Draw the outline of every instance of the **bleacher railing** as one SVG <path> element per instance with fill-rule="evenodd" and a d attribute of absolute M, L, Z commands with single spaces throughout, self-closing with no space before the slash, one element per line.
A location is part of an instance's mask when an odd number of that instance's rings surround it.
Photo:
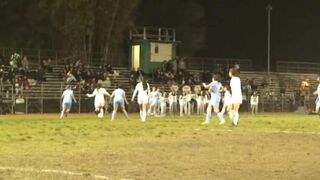
<path fill-rule="evenodd" d="M 241 70 L 251 70 L 252 68 L 252 61 L 249 59 L 242 59 L 222 58 L 215 58 L 197 57 L 188 57 L 184 58 L 186 63 L 187 69 L 192 70 L 209 71 L 218 70 L 216 69 L 224 70 L 225 67 L 229 68 L 234 66 L 235 64 L 236 63 L 240 65 Z"/>
<path fill-rule="evenodd" d="M 19 53 L 22 57 L 27 55 L 28 60 L 31 65 L 39 65 L 42 60 L 46 60 L 51 59 L 52 65 L 59 65 L 72 62 L 80 59 L 87 63 L 91 65 L 97 65 L 110 64 L 117 67 L 128 67 L 128 53 L 120 52 L 114 52 L 110 53 L 109 57 L 105 61 L 104 54 L 100 52 L 96 52 L 88 54 L 81 53 L 80 57 L 75 55 L 69 51 L 57 50 L 43 49 L 21 48 L 8 48 L 0 47 L 0 54 L 5 60 L 9 61 L 12 54 Z"/>
<path fill-rule="evenodd" d="M 301 62 L 283 61 L 277 61 L 277 71 L 279 72 L 296 73 L 313 73 L 319 74 L 320 72 L 320 63 L 307 62 L 299 61 Z"/>
<path fill-rule="evenodd" d="M 130 30 L 130 35 L 129 33 L 130 40 L 145 40 L 162 41 L 171 41 L 175 42 L 176 40 L 176 33 L 175 29 L 171 28 L 164 28 L 146 27 L 140 27 Z"/>

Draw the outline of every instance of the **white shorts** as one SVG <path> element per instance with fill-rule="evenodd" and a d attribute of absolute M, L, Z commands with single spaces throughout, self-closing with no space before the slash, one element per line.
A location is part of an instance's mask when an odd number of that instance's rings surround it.
<path fill-rule="evenodd" d="M 149 102 L 149 97 L 146 95 L 141 95 L 143 96 L 138 96 L 138 103 L 139 105 L 144 104 L 148 104 Z"/>
<path fill-rule="evenodd" d="M 242 96 L 238 95 L 240 96 L 232 96 L 231 99 L 232 104 L 242 104 Z"/>
<path fill-rule="evenodd" d="M 105 106 L 105 101 L 95 101 L 94 105 L 95 103 L 95 108 L 100 108 Z"/>

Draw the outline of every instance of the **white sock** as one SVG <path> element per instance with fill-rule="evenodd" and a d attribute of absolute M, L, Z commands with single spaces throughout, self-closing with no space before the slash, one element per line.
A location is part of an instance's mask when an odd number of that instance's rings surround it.
<path fill-rule="evenodd" d="M 64 110 L 61 111 L 60 119 L 62 119 L 64 114 Z"/>
<path fill-rule="evenodd" d="M 115 120 L 114 119 L 116 115 L 116 111 L 114 111 L 112 112 L 112 116 L 111 120 Z"/>
<path fill-rule="evenodd" d="M 239 112 L 235 112 L 234 114 L 233 123 L 236 125 L 238 125 L 239 117 Z"/>
<path fill-rule="evenodd" d="M 232 110 L 228 112 L 229 117 L 232 121 L 234 117 L 234 112 Z"/>
<path fill-rule="evenodd" d="M 100 108 L 100 113 L 102 116 L 103 118 L 104 116 L 104 112 L 103 108 Z"/>
<path fill-rule="evenodd" d="M 207 109 L 206 121 L 208 124 L 211 120 L 212 116 L 212 109 L 210 108 L 211 109 Z"/>
<path fill-rule="evenodd" d="M 142 120 L 141 118 L 142 122 L 145 122 L 146 121 L 147 113 L 148 112 L 144 111 L 142 113 Z"/>
<path fill-rule="evenodd" d="M 140 110 L 140 117 L 141 121 L 143 117 L 143 112 L 144 111 Z"/>
<path fill-rule="evenodd" d="M 225 108 L 223 108 L 220 113 L 220 114 L 224 115 L 225 112 Z"/>

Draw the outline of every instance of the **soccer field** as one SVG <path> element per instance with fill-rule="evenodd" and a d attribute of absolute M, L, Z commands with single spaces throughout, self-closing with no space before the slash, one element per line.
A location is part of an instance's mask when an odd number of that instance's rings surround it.
<path fill-rule="evenodd" d="M 0 179 L 115 179 L 201 179 L 320 179 L 320 120 L 319 116 L 291 114 L 264 114 L 253 116 L 246 114 L 241 115 L 239 127 L 231 127 L 229 123 L 219 126 L 216 117 L 210 126 L 202 125 L 203 117 L 197 116 L 186 117 L 170 116 L 163 118 L 150 117 L 145 125 L 140 122 L 137 115 L 130 115 L 130 121 L 125 120 L 122 114 L 118 114 L 117 119 L 111 123 L 109 115 L 104 120 L 99 120 L 92 114 L 71 114 L 67 119 L 59 120 L 57 114 L 46 114 L 42 115 L 12 115 L 0 116 Z"/>

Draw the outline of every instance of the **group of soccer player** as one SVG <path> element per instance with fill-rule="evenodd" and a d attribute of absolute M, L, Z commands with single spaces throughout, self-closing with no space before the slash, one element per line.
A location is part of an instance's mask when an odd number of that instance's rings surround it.
<path fill-rule="evenodd" d="M 209 124 L 212 118 L 212 114 L 216 115 L 220 122 L 219 124 L 225 124 L 226 122 L 224 115 L 227 111 L 232 123 L 232 125 L 237 126 L 239 122 L 239 109 L 242 103 L 242 98 L 241 81 L 239 77 L 239 71 L 232 67 L 229 72 L 230 79 L 230 86 L 222 86 L 219 74 L 213 74 L 212 81 L 210 84 L 203 83 L 202 86 L 207 90 L 201 92 L 194 96 L 192 94 L 183 92 L 179 97 L 176 92 L 170 92 L 167 96 L 167 93 L 161 93 L 159 88 L 153 87 L 151 92 L 149 83 L 143 78 L 140 81 L 136 86 L 132 96 L 131 101 L 134 102 L 136 96 L 137 98 L 137 102 L 139 106 L 141 122 L 146 122 L 147 116 L 165 116 L 167 112 L 167 104 L 169 104 L 169 113 L 173 114 L 178 111 L 178 103 L 180 108 L 180 117 L 185 114 L 190 115 L 193 110 L 194 105 L 191 99 L 195 99 L 198 115 L 205 114 L 205 121 L 201 124 Z M 116 88 L 111 95 L 99 84 L 92 94 L 86 94 L 88 98 L 95 97 L 94 104 L 96 113 L 98 118 L 103 118 L 105 113 L 106 100 L 106 96 L 110 97 L 110 102 L 113 102 L 113 109 L 111 117 L 111 120 L 114 120 L 119 108 L 120 108 L 127 119 L 129 118 L 125 106 L 129 104 L 128 100 L 126 98 L 125 91 L 120 87 Z M 62 108 L 60 118 L 68 115 L 72 104 L 72 100 L 77 103 L 70 85 L 68 85 L 62 95 Z M 320 105 L 320 79 L 318 77 L 319 85 L 314 95 L 318 95 L 316 102 L 316 112 L 319 113 Z M 220 109 L 221 100 L 223 104 L 222 108 Z M 222 99 L 222 93 L 224 94 Z"/>

